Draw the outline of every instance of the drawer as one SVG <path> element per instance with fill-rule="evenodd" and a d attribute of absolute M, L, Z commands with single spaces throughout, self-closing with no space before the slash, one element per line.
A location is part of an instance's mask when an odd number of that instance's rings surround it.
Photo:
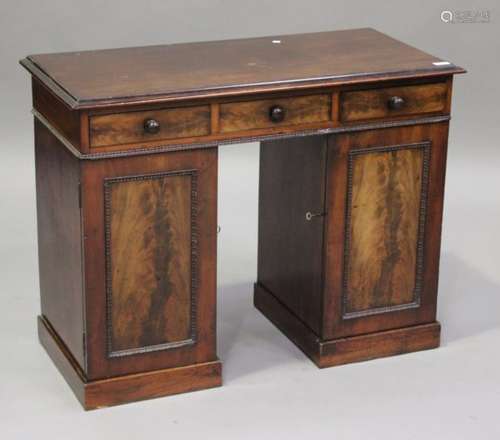
<path fill-rule="evenodd" d="M 278 127 L 292 125 L 315 123 L 324 122 L 330 120 L 330 95 L 326 94 L 313 95 L 285 98 L 270 99 L 224 103 L 220 105 L 220 132 L 225 133 Z"/>
<path fill-rule="evenodd" d="M 345 92 L 341 93 L 340 102 L 340 111 L 341 121 L 347 122 L 380 118 L 390 118 L 399 116 L 430 113 L 437 112 L 444 112 L 447 104 L 447 93 L 448 87 L 446 83 L 436 83 L 432 84 L 417 85 Z"/>
<path fill-rule="evenodd" d="M 123 144 L 153 141 L 157 140 L 196 137 L 210 134 L 210 105 L 145 111 L 90 116 L 90 129 L 90 147 L 100 147 Z"/>

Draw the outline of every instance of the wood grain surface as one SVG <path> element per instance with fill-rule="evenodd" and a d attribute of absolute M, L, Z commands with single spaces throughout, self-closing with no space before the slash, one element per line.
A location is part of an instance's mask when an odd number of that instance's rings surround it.
<path fill-rule="evenodd" d="M 81 132 L 80 113 L 79 111 L 71 109 L 48 88 L 33 76 L 32 81 L 32 93 L 33 107 L 39 112 L 60 132 L 76 147 L 82 150 Z"/>
<path fill-rule="evenodd" d="M 130 155 L 146 150 L 192 149 L 224 143 L 263 140 L 270 136 L 286 136 L 308 132 L 313 135 L 326 130 L 330 132 L 354 130 L 382 127 L 389 124 L 415 124 L 421 118 L 432 119 L 436 122 L 447 119 L 450 111 L 451 76 L 430 79 L 418 78 L 320 88 L 254 94 L 238 97 L 217 98 L 212 100 L 197 100 L 136 105 L 132 107 L 122 107 L 75 111 L 64 105 L 57 96 L 45 88 L 47 99 L 34 101 L 34 115 L 68 141 L 69 134 L 74 138 L 70 149 L 84 153 L 78 157 Z M 353 120 L 342 120 L 340 98 L 359 92 L 361 97 L 372 96 L 368 103 L 359 98 L 352 101 L 348 112 L 357 112 L 367 119 Z M 402 90 L 406 100 L 402 109 L 390 110 L 386 104 L 393 95 L 391 90 Z M 277 122 L 271 121 L 270 109 L 277 105 L 284 109 L 284 120 Z M 144 129 L 145 120 L 154 119 L 159 123 L 159 133 L 149 133 Z M 434 99 L 427 94 L 437 85 L 445 88 L 444 94 L 434 94 L 436 102 L 427 103 L 427 99 Z M 67 133 L 58 129 L 59 125 L 69 119 L 77 124 Z"/>
<path fill-rule="evenodd" d="M 215 361 L 147 372 L 101 380 L 91 382 L 85 385 L 85 409 L 95 409 L 148 399 L 150 399 L 183 393 L 218 387 L 222 385 L 222 365 L 220 361 Z"/>
<path fill-rule="evenodd" d="M 322 341 L 319 346 L 318 365 L 321 368 L 363 361 L 425 350 L 433 349 L 439 347 L 440 341 L 441 326 L 438 321 L 383 331 L 375 333 L 355 336 L 329 341 Z"/>
<path fill-rule="evenodd" d="M 217 148 L 82 162 L 82 212 L 86 246 L 84 251 L 85 267 L 87 345 L 88 361 L 87 377 L 91 380 L 214 361 L 216 357 L 216 337 L 215 328 L 216 306 L 217 170 Z M 195 329 L 194 340 L 183 341 L 187 334 L 189 324 Z M 190 318 L 188 309 L 191 296 L 195 307 Z M 110 344 L 113 350 L 122 350 L 109 353 Z M 197 208 L 192 211 L 193 199 Z"/>
<path fill-rule="evenodd" d="M 221 386 L 222 382 L 222 365 L 220 361 L 216 360 L 174 368 L 160 369 L 143 373 L 130 374 L 102 380 L 89 380 L 79 366 L 59 336 L 44 317 L 39 316 L 37 321 L 38 327 L 38 334 L 40 342 L 84 408 L 89 410 L 137 401 Z"/>
<path fill-rule="evenodd" d="M 235 132 L 254 129 L 312 123 L 324 122 L 330 120 L 330 95 L 312 95 L 290 98 L 274 98 L 262 100 L 224 103 L 220 105 L 220 133 Z M 269 114 L 270 110 L 274 106 L 279 106 L 283 108 L 285 113 L 284 120 L 277 123 L 270 120 Z"/>
<path fill-rule="evenodd" d="M 298 138 L 265 142 L 261 144 L 260 157 L 258 263 L 258 283 L 270 291 L 287 307 L 291 310 L 316 333 L 320 334 L 322 321 L 321 316 L 323 265 L 324 198 L 326 157 L 327 145 L 326 136 L 309 136 Z M 307 211 L 319 215 L 307 220 L 306 215 Z"/>
<path fill-rule="evenodd" d="M 82 233 L 79 200 L 80 163 L 57 139 L 46 127 L 35 119 L 35 149 L 37 204 L 38 248 L 41 303 L 42 314 L 56 330 L 82 369 L 85 368 L 84 331 L 85 326 L 83 310 L 84 306 L 82 246 Z"/>
<path fill-rule="evenodd" d="M 358 83 L 369 80 L 432 76 L 465 72 L 452 64 L 437 66 L 432 63 L 440 60 L 372 29 L 359 29 L 231 40 L 64 53 L 31 55 L 20 63 L 49 85 L 73 107 L 84 108 L 139 102 L 149 102 L 198 97 L 228 96 L 237 93 L 298 89 L 302 87 Z"/>
<path fill-rule="evenodd" d="M 326 219 L 325 242 L 325 290 L 323 306 L 323 339 L 334 339 L 435 322 L 445 170 L 446 166 L 448 123 L 442 123 L 370 130 L 335 135 L 329 138 L 326 195 L 326 206 L 329 213 Z M 421 155 L 416 151 L 408 151 L 399 147 L 430 143 L 427 173 L 421 174 Z M 427 174 L 427 187 L 424 213 L 420 212 L 418 194 L 423 186 L 424 174 Z M 417 288 L 419 293 L 419 302 L 403 304 L 412 298 L 412 290 Z M 415 240 L 415 227 L 420 222 L 423 234 Z M 417 246 L 421 255 L 421 261 L 414 264 Z M 354 211 L 348 215 L 350 197 Z M 349 195 L 351 185 L 353 194 Z"/>
<path fill-rule="evenodd" d="M 193 306 L 191 295 L 191 210 L 192 178 L 190 174 L 171 174 L 106 182 L 109 210 L 106 214 L 109 222 L 109 261 L 111 274 L 110 307 L 112 326 L 110 349 L 116 351 L 146 347 L 191 339 L 191 310 Z"/>
<path fill-rule="evenodd" d="M 403 148 L 385 150 L 381 149 L 356 151 L 351 157 L 351 191 L 348 210 L 349 245 L 347 261 L 346 299 L 345 312 L 355 312 L 410 303 L 416 300 L 417 252 L 421 202 L 424 150 L 420 148 Z"/>
<path fill-rule="evenodd" d="M 90 140 L 91 148 L 138 142 L 148 142 L 166 139 L 185 138 L 207 135 L 210 133 L 210 106 L 205 106 L 185 107 L 170 109 L 162 109 L 137 112 L 128 112 L 113 114 L 97 115 L 89 117 Z M 151 134 L 144 131 L 144 122 L 149 119 L 155 119 L 160 125 L 159 133 Z"/>
<path fill-rule="evenodd" d="M 448 84 L 444 82 L 431 84 L 397 87 L 381 88 L 377 89 L 346 92 L 341 93 L 340 102 L 341 106 L 340 115 L 342 121 L 356 121 L 380 118 L 391 118 L 404 115 L 445 112 L 446 108 L 448 89 Z M 404 99 L 404 105 L 399 109 L 391 109 L 389 106 L 389 100 L 393 97 L 398 97 Z"/>
<path fill-rule="evenodd" d="M 260 284 L 256 282 L 254 293 L 254 305 L 260 311 L 308 356 L 318 367 L 322 368 L 396 355 L 417 351 L 431 349 L 438 347 L 440 343 L 440 334 L 441 326 L 437 321 L 371 333 L 327 340 L 321 339 L 289 309 Z"/>

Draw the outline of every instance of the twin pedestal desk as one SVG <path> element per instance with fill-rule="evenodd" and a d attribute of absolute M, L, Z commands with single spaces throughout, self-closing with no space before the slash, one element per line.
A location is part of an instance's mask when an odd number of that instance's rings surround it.
<path fill-rule="evenodd" d="M 260 161 L 258 276 L 254 293 L 254 305 L 321 368 L 439 346 L 440 324 L 435 320 L 447 141 L 453 75 L 465 71 L 369 28 L 286 36 L 28 56 L 20 62 L 32 75 L 34 117 L 41 310 L 38 324 L 40 341 L 86 409 L 221 385 L 221 367 L 216 348 L 217 145 L 261 140 Z"/>

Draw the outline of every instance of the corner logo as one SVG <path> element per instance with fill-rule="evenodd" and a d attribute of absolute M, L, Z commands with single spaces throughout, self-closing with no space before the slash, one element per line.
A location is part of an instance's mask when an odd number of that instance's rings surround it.
<path fill-rule="evenodd" d="M 448 10 L 442 10 L 440 14 L 440 18 L 442 22 L 449 24 L 471 24 L 486 23 L 490 23 L 491 19 L 491 10 L 456 10 L 452 11 Z"/>
<path fill-rule="evenodd" d="M 453 21 L 453 14 L 451 11 L 445 10 L 443 11 L 442 11 L 440 16 L 442 21 L 445 23 L 449 23 Z"/>

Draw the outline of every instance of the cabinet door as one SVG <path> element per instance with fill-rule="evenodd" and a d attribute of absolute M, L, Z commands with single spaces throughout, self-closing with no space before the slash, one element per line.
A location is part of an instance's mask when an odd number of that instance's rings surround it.
<path fill-rule="evenodd" d="M 441 123 L 406 127 L 381 129 L 333 136 L 329 139 L 328 161 L 327 204 L 329 214 L 327 224 L 323 337 L 327 339 L 366 333 L 435 321 L 444 181 L 448 123 Z"/>
<path fill-rule="evenodd" d="M 217 149 L 211 148 L 203 150 L 101 160 L 84 164 L 82 185 L 83 203 L 86 297 L 87 376 L 92 379 L 179 366 L 215 360 L 216 233 L 217 179 Z"/>

